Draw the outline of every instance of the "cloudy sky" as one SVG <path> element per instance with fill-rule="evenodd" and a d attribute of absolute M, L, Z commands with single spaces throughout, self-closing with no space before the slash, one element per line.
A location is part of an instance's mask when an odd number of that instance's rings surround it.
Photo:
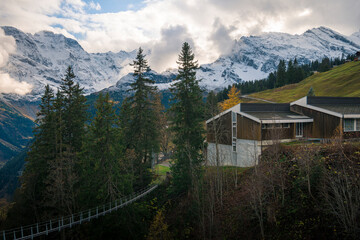
<path fill-rule="evenodd" d="M 285 32 L 293 34 L 300 34 L 310 28 L 322 26 L 326 26 L 346 35 L 350 35 L 360 29 L 360 0 L 354 0 L 249 0 L 125 0 L 0 0 L 0 24 L 14 26 L 26 32 L 33 33 L 43 30 L 50 30 L 77 39 L 86 51 L 93 52 L 100 52 L 124 50 L 129 51 L 141 47 L 153 50 L 150 62 L 152 68 L 159 71 L 174 66 L 182 42 L 187 41 L 193 46 L 196 56 L 200 63 L 205 63 L 213 61 L 220 55 L 227 52 L 233 40 L 245 35 L 257 35 L 263 32 L 276 31 Z"/>

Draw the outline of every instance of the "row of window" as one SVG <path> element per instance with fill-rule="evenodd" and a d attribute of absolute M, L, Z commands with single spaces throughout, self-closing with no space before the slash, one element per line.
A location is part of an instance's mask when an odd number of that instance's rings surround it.
<path fill-rule="evenodd" d="M 344 119 L 344 132 L 359 131 L 360 131 L 360 119 Z"/>
<path fill-rule="evenodd" d="M 232 112 L 232 126 L 233 124 L 232 129 L 232 144 L 233 152 L 236 152 L 236 141 L 237 125 L 236 127 L 237 123 L 237 114 L 234 112 Z"/>
<path fill-rule="evenodd" d="M 290 123 L 276 123 L 274 124 L 262 124 L 262 129 L 268 129 L 283 128 L 290 128 Z"/>

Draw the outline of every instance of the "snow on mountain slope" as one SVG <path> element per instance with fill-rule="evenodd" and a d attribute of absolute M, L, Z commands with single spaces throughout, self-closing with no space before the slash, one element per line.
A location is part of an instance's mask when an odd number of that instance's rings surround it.
<path fill-rule="evenodd" d="M 75 40 L 67 38 L 60 34 L 44 31 L 34 34 L 26 34 L 13 27 L 2 27 L 6 35 L 11 35 L 16 39 L 17 49 L 15 54 L 10 55 L 7 65 L 0 70 L 9 73 L 15 80 L 28 82 L 33 85 L 33 91 L 25 96 L 4 94 L 5 98 L 12 99 L 38 100 L 46 83 L 54 88 L 58 87 L 68 65 L 72 65 L 79 82 L 87 94 L 105 89 L 111 91 L 123 91 L 129 88 L 130 83 L 134 80 L 132 75 L 127 73 L 133 69 L 129 65 L 135 57 L 136 51 L 129 52 L 87 53 Z M 360 33 L 356 33 L 349 37 L 343 35 L 325 27 L 319 27 L 307 31 L 300 35 L 293 35 L 285 33 L 265 33 L 259 36 L 242 37 L 234 43 L 230 54 L 222 56 L 214 62 L 201 65 L 197 73 L 197 78 L 201 79 L 200 86 L 208 90 L 221 89 L 238 82 L 265 78 L 272 71 L 276 70 L 279 60 L 283 59 L 288 60 L 296 58 L 301 65 L 325 57 L 335 58 L 352 54 L 360 50 Z M 153 79 L 160 90 L 164 90 L 169 88 L 176 75 L 176 69 L 161 73 L 150 72 L 148 76 Z"/>
<path fill-rule="evenodd" d="M 272 71 L 276 70 L 278 64 L 281 59 L 289 60 L 296 58 L 299 64 L 304 64 L 327 57 L 332 58 L 345 56 L 348 54 L 353 54 L 360 49 L 360 38 L 356 38 L 360 33 L 351 37 L 347 37 L 328 28 L 322 27 L 318 27 L 307 31 L 300 35 L 293 35 L 285 33 L 265 33 L 259 36 L 241 37 L 239 41 L 235 41 L 234 45 L 230 54 L 221 57 L 213 63 L 201 66 L 197 74 L 198 77 L 204 79 L 201 84 L 209 89 L 215 89 L 224 87 L 230 84 L 238 82 L 264 78 Z"/>
<path fill-rule="evenodd" d="M 32 84 L 33 88 L 32 92 L 25 96 L 21 96 L 13 94 L 3 94 L 7 98 L 14 99 L 37 100 L 43 91 L 44 85 L 48 84 L 55 89 L 58 87 L 68 65 L 72 65 L 78 82 L 84 88 L 86 93 L 91 93 L 113 85 L 122 76 L 128 72 L 123 72 L 124 68 L 134 59 L 136 52 L 127 52 L 121 51 L 117 53 L 108 52 L 106 53 L 88 53 L 81 47 L 77 41 L 66 37 L 60 34 L 44 31 L 34 34 L 27 34 L 13 27 L 2 27 L 6 35 L 10 35 L 15 38 L 17 47 L 15 54 L 11 54 L 7 65 L 0 70 L 9 73 L 12 78 Z"/>
<path fill-rule="evenodd" d="M 350 37 L 351 39 L 351 40 L 355 42 L 359 45 L 360 45 L 360 31 L 358 32 L 353 33 Z"/>

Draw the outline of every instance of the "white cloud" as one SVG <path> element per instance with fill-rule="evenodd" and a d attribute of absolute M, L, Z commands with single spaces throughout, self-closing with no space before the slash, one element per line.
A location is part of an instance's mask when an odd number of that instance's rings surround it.
<path fill-rule="evenodd" d="M 11 78 L 9 74 L 5 73 L 4 73 L 0 71 L 0 93 L 13 93 L 21 95 L 24 95 L 32 91 L 32 87 L 33 86 L 28 83 L 23 81 L 21 82 L 14 80 L 16 79 Z"/>
<path fill-rule="evenodd" d="M 14 93 L 18 94 L 23 95 L 30 92 L 32 88 L 33 87 L 29 84 L 25 82 L 19 82 L 12 78 L 11 78 L 9 74 L 5 73 L 2 71 L 0 71 L 0 93 Z M 10 54 L 15 52 L 16 50 L 16 43 L 14 38 L 10 36 L 6 36 L 3 30 L 3 29 L 0 28 L 0 67 L 4 67 L 6 64 L 8 60 Z"/>
<path fill-rule="evenodd" d="M 16 48 L 16 43 L 14 38 L 10 36 L 6 36 L 3 30 L 3 29 L 0 28 L 0 67 L 1 67 L 5 66 L 11 53 L 15 52 Z"/>
<path fill-rule="evenodd" d="M 81 0 L 14 0 L 12 1 L 0 1 L 0 21 L 2 25 L 10 25 L 32 33 L 42 30 L 49 30 L 69 36 L 73 36 L 80 33 L 84 38 L 78 40 L 85 50 L 92 52 L 100 52 L 126 50 L 128 51 L 136 49 L 140 46 L 152 49 L 153 54 L 160 54 L 157 59 L 151 58 L 152 67 L 156 70 L 173 66 L 174 52 L 181 47 L 180 41 L 176 36 L 192 40 L 195 54 L 200 63 L 204 63 L 213 61 L 222 54 L 228 52 L 230 42 L 244 35 L 253 35 L 271 31 L 279 31 L 299 34 L 310 28 L 324 25 L 342 33 L 349 35 L 359 29 L 360 16 L 358 10 L 360 6 L 360 0 L 321 0 L 317 1 L 309 0 L 294 1 L 282 0 L 254 0 L 250 1 L 244 0 L 144 0 L 141 9 L 129 5 L 128 10 L 115 13 L 104 13 L 90 14 L 85 11 L 91 8 L 100 10 L 100 4 L 93 1 L 87 4 Z M 183 29 L 181 33 L 179 26 Z"/>
<path fill-rule="evenodd" d="M 99 3 L 94 3 L 92 0 L 89 4 L 89 8 L 94 9 L 99 11 L 100 9 L 101 11 L 101 7 Z"/>

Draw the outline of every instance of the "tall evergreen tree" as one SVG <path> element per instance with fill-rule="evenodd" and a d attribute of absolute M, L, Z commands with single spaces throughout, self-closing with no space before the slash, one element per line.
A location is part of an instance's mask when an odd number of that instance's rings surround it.
<path fill-rule="evenodd" d="M 133 62 L 135 82 L 131 84 L 131 88 L 129 91 L 135 94 L 124 101 L 123 108 L 128 110 L 127 111 L 128 116 L 123 116 L 123 120 L 128 121 L 122 123 L 125 130 L 124 134 L 125 134 L 128 141 L 128 148 L 133 149 L 136 154 L 136 164 L 135 162 L 136 171 L 135 175 L 139 176 L 138 184 L 141 185 L 147 184 L 150 180 L 148 172 L 145 170 L 151 166 L 152 154 L 159 151 L 159 134 L 156 128 L 156 126 L 158 115 L 155 110 L 154 103 L 154 94 L 157 88 L 152 85 L 156 82 L 146 77 L 145 73 L 150 70 L 148 64 L 142 49 L 139 47 L 136 58 Z"/>
<path fill-rule="evenodd" d="M 199 82 L 196 78 L 196 70 L 198 67 L 197 61 L 194 60 L 194 55 L 189 45 L 186 41 L 183 45 L 177 62 L 179 65 L 177 80 L 181 80 L 174 84 L 171 90 L 173 94 L 171 110 L 172 116 L 172 128 L 174 135 L 175 152 L 173 157 L 174 163 L 171 167 L 173 175 L 174 187 L 176 192 L 185 192 L 190 190 L 195 185 L 201 174 L 201 166 L 203 162 L 202 150 L 204 139 L 203 114 L 203 110 L 202 91 L 199 86 Z"/>
<path fill-rule="evenodd" d="M 69 66 L 66 71 L 65 77 L 62 81 L 60 88 L 63 99 L 63 118 L 65 123 L 64 136 L 64 143 L 73 148 L 70 150 L 74 152 L 79 152 L 81 149 L 81 147 L 85 129 L 85 122 L 87 118 L 86 107 L 86 99 L 83 93 L 83 88 L 80 88 L 79 84 L 74 82 L 75 75 L 71 66 Z"/>
<path fill-rule="evenodd" d="M 286 84 L 290 84 L 295 82 L 295 73 L 296 71 L 292 61 L 293 60 L 289 60 L 286 74 Z"/>
<path fill-rule="evenodd" d="M 84 142 L 81 165 L 81 183 L 83 187 L 81 195 L 81 202 L 87 206 L 92 206 L 109 201 L 113 201 L 126 190 L 131 191 L 128 183 L 130 182 L 129 177 L 125 177 L 122 173 L 122 154 L 119 154 L 117 145 L 120 144 L 116 130 L 116 117 L 113 104 L 109 98 L 109 93 L 104 96 L 101 92 L 95 104 L 96 114 L 89 127 L 89 129 Z"/>
<path fill-rule="evenodd" d="M 276 74 L 277 80 L 276 86 L 279 87 L 284 86 L 286 83 L 286 67 L 285 62 L 284 60 L 280 60 L 277 70 L 277 76 Z"/>
<path fill-rule="evenodd" d="M 23 199 L 33 211 L 37 221 L 42 218 L 43 213 L 43 206 L 46 199 L 47 177 L 49 176 L 49 172 L 48 163 L 56 156 L 55 141 L 55 133 L 54 110 L 53 104 L 54 100 L 54 94 L 52 89 L 47 84 L 44 94 L 41 99 L 40 110 L 37 114 L 36 122 L 37 126 L 34 131 L 34 141 L 26 159 L 27 163 L 22 179 L 23 184 L 21 188 L 21 192 Z"/>
<path fill-rule="evenodd" d="M 271 72 L 268 77 L 269 87 L 268 87 L 269 89 L 277 87 L 276 86 L 276 70 L 275 72 Z"/>

